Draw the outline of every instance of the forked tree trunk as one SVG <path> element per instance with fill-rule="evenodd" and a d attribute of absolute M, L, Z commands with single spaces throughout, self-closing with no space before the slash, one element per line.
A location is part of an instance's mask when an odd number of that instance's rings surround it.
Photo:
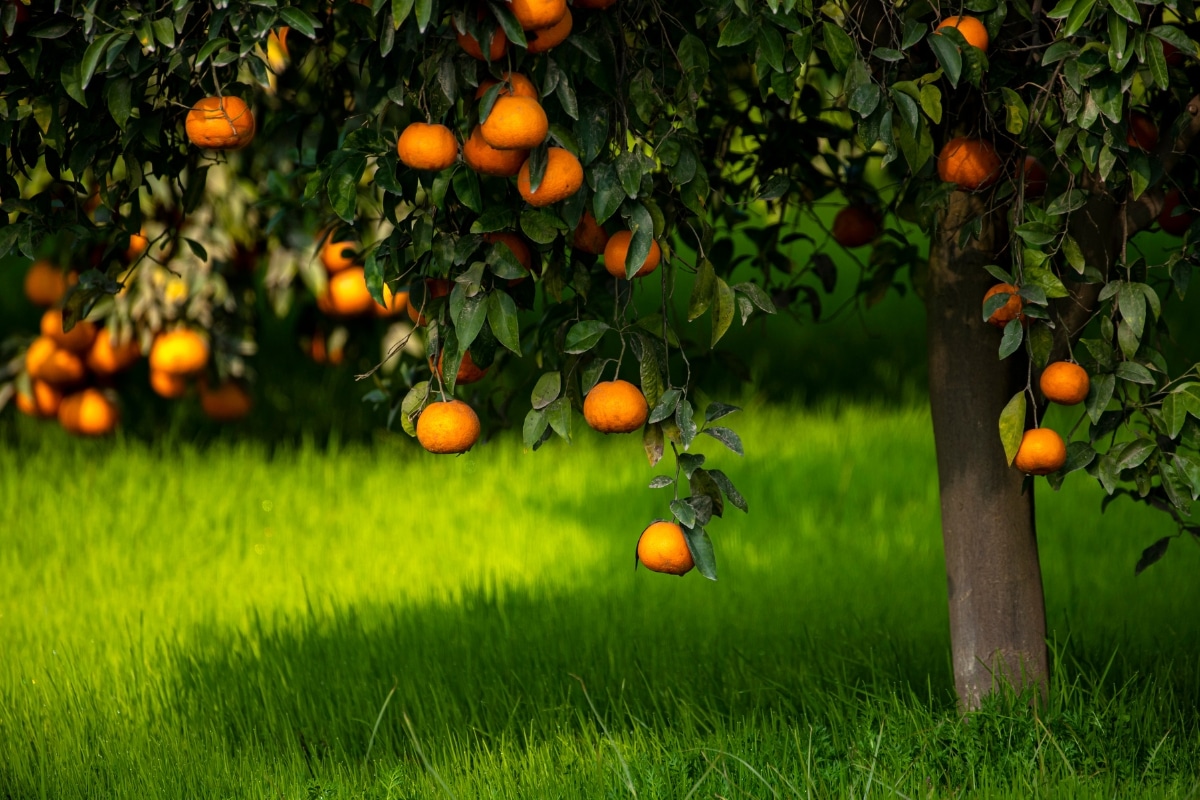
<path fill-rule="evenodd" d="M 982 321 L 982 297 L 995 281 L 982 267 L 996 261 L 996 245 L 1004 243 L 1003 221 L 995 215 L 985 220 L 982 236 L 961 249 L 957 245 L 961 225 L 984 212 L 983 199 L 957 191 L 952 197 L 939 231 L 931 243 L 929 284 L 926 292 L 930 393 L 939 478 L 954 673 L 957 692 L 963 709 L 977 708 L 983 696 L 1006 685 L 1020 691 L 1034 684 L 1044 694 L 1048 673 L 1043 587 L 1037 548 L 1032 492 L 1021 494 L 1023 475 L 1008 466 L 998 432 L 998 418 L 1007 401 L 1026 383 L 1026 362 L 1021 351 L 1002 362 L 997 358 L 1000 334 Z"/>

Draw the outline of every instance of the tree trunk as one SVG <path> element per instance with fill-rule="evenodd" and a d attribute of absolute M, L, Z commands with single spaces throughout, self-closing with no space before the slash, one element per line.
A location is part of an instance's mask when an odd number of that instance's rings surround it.
<path fill-rule="evenodd" d="M 930 394 L 939 478 L 954 671 L 957 692 L 963 709 L 977 708 L 983 696 L 1007 685 L 1020 692 L 1033 684 L 1044 694 L 1048 675 L 1044 599 L 1037 545 L 1032 492 L 1021 494 L 1023 475 L 1008 465 L 998 432 L 998 417 L 1011 396 L 1025 385 L 1027 363 L 1022 350 L 1002 362 L 997 358 L 1000 334 L 982 320 L 982 296 L 995 281 L 982 267 L 994 262 L 1004 241 L 1002 216 L 994 213 L 985 219 L 982 236 L 962 249 L 957 246 L 960 227 L 986 210 L 983 197 L 955 192 L 931 246 L 927 303 Z"/>

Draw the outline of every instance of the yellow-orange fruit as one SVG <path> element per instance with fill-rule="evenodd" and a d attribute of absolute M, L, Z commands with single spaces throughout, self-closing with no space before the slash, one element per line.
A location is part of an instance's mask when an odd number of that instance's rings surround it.
<path fill-rule="evenodd" d="M 512 0 L 509 7 L 511 12 L 523 29 L 527 31 L 546 28 L 559 22 L 568 11 L 566 0 Z"/>
<path fill-rule="evenodd" d="M 413 169 L 439 171 L 454 165 L 458 155 L 458 144 L 453 132 L 445 125 L 414 122 L 407 126 L 400 136 L 397 143 L 397 153 L 403 163 Z"/>
<path fill-rule="evenodd" d="M 456 399 L 447 401 L 433 402 L 426 406 L 417 421 L 416 429 L 418 441 L 429 452 L 439 454 L 454 454 L 466 452 L 477 442 L 481 429 L 478 417 L 472 408 L 466 403 Z"/>
<path fill-rule="evenodd" d="M 604 253 L 606 245 L 610 239 L 609 235 L 597 221 L 590 211 L 585 211 L 582 216 L 574 232 L 572 246 L 580 251 L 596 255 L 600 255 Z"/>
<path fill-rule="evenodd" d="M 456 385 L 464 385 L 476 382 L 486 376 L 488 369 L 479 367 L 474 363 L 469 350 L 464 354 L 455 378 Z M 431 369 L 438 377 L 442 377 L 442 370 L 444 351 L 439 354 L 436 370 L 433 366 L 432 359 L 430 359 Z"/>
<path fill-rule="evenodd" d="M 468 33 L 456 32 L 457 42 L 466 53 L 479 60 L 497 61 L 503 57 L 507 50 L 508 39 L 501 28 L 497 27 L 493 33 L 490 44 L 488 58 L 485 58 L 481 45 L 477 39 Z"/>
<path fill-rule="evenodd" d="M 185 375 L 168 372 L 151 368 L 149 375 L 149 382 L 152 389 L 158 395 L 167 399 L 176 399 L 186 394 L 188 386 L 188 377 Z"/>
<path fill-rule="evenodd" d="M 37 378 L 43 365 L 48 361 L 55 351 L 59 349 L 57 344 L 50 337 L 38 336 L 29 346 L 26 351 L 24 363 L 26 372 L 32 377 Z"/>
<path fill-rule="evenodd" d="M 43 314 L 40 325 L 41 335 L 50 338 L 61 348 L 77 353 L 85 353 L 91 346 L 97 334 L 97 325 L 87 320 L 79 320 L 68 333 L 63 331 L 62 311 L 55 309 L 50 309 Z"/>
<path fill-rule="evenodd" d="M 880 231 L 877 214 L 873 209 L 856 205 L 842 208 L 835 217 L 832 227 L 832 234 L 835 241 L 843 247 L 850 248 L 862 246 L 873 242 L 879 235 Z"/>
<path fill-rule="evenodd" d="M 535 98 L 508 95 L 497 99 L 487 118 L 479 127 L 480 134 L 485 142 L 493 148 L 501 150 L 528 150 L 541 144 L 548 134 L 548 119 L 544 110 Z"/>
<path fill-rule="evenodd" d="M 998 179 L 1001 173 L 1001 162 L 994 146 L 985 140 L 966 137 L 958 137 L 948 142 L 943 148 L 938 157 L 938 174 L 943 181 L 955 183 L 961 190 L 972 191 L 988 187 Z"/>
<path fill-rule="evenodd" d="M 539 93 L 531 80 L 523 74 L 512 72 L 505 72 L 501 79 L 508 84 L 501 87 L 496 97 L 510 96 L 521 96 L 539 100 Z M 480 99 L 491 86 L 499 82 L 489 78 L 481 82 L 476 91 L 475 98 Z"/>
<path fill-rule="evenodd" d="M 585 397 L 583 410 L 585 419 L 591 428 L 603 433 L 628 433 L 636 430 L 644 425 L 649 415 L 648 404 L 640 389 L 629 381 L 617 380 L 597 383 Z"/>
<path fill-rule="evenodd" d="M 1018 288 L 1010 284 L 1002 283 L 994 286 L 988 290 L 983 299 L 985 305 L 990 298 L 998 294 L 1005 293 L 1011 295 L 1006 303 L 998 309 L 989 317 L 988 322 L 994 326 L 1002 328 L 1014 319 L 1020 318 L 1023 323 L 1026 317 L 1022 314 L 1023 302 L 1018 293 Z"/>
<path fill-rule="evenodd" d="M 1047 428 L 1036 428 L 1025 432 L 1013 465 L 1020 471 L 1034 475 L 1044 475 L 1057 471 L 1065 464 L 1067 456 L 1066 446 L 1059 433 Z"/>
<path fill-rule="evenodd" d="M 690 571 L 694 566 L 694 562 L 681 527 L 677 523 L 660 521 L 653 523 L 645 529 L 639 538 L 637 548 L 637 559 L 645 567 L 656 572 L 681 576 Z"/>
<path fill-rule="evenodd" d="M 571 196 L 582 186 L 584 176 L 582 165 L 574 154 L 562 148 L 550 147 L 547 152 L 547 166 L 540 184 L 536 192 L 531 191 L 530 165 L 527 160 L 519 172 L 517 184 L 519 192 L 524 200 L 535 207 L 543 207 Z"/>
<path fill-rule="evenodd" d="M 248 415 L 253 406 L 253 399 L 243 386 L 233 380 L 227 380 L 215 389 L 210 389 L 206 383 L 201 383 L 199 390 L 200 401 L 202 410 L 209 418 L 219 422 L 228 422 L 240 419 Z"/>
<path fill-rule="evenodd" d="M 88 368 L 97 375 L 106 376 L 115 374 L 128 368 L 137 361 L 141 354 L 137 341 L 132 338 L 120 345 L 113 345 L 111 330 L 106 327 L 100 329 L 85 359 Z"/>
<path fill-rule="evenodd" d="M 54 386 L 44 381 L 34 380 L 31 384 L 31 394 L 27 395 L 19 391 L 16 395 L 16 403 L 19 410 L 27 415 L 42 418 L 50 418 L 55 416 L 62 400 L 62 393 Z"/>
<path fill-rule="evenodd" d="M 64 397 L 58 409 L 58 419 L 64 430 L 74 435 L 99 436 L 109 433 L 116 428 L 120 417 L 118 409 L 99 389 L 87 388 L 80 392 Z"/>
<path fill-rule="evenodd" d="M 356 316 L 368 313 L 377 305 L 367 290 L 365 282 L 365 273 L 363 267 L 352 267 L 330 276 L 326 293 L 318 298 L 318 307 L 322 312 L 335 316 Z"/>
<path fill-rule="evenodd" d="M 573 19 L 572 15 L 568 9 L 560 21 L 549 27 L 533 31 L 527 38 L 527 53 L 534 54 L 545 52 L 559 45 L 569 37 L 573 27 Z"/>
<path fill-rule="evenodd" d="M 1090 379 L 1087 372 L 1079 364 L 1063 361 L 1058 361 L 1048 365 L 1040 376 L 1039 385 L 1043 394 L 1048 401 L 1063 405 L 1075 405 L 1085 400 L 1088 395 L 1090 387 Z"/>
<path fill-rule="evenodd" d="M 205 338 L 195 331 L 185 328 L 160 334 L 154 339 L 149 358 L 151 370 L 180 376 L 192 375 L 203 370 L 209 359 L 209 347 Z"/>
<path fill-rule="evenodd" d="M 208 149 L 238 149 L 250 143 L 254 137 L 256 129 L 253 113 L 242 99 L 235 96 L 218 97 L 210 96 L 198 101 L 188 113 L 185 122 L 185 130 L 190 141 L 196 146 Z"/>
<path fill-rule="evenodd" d="M 67 278 L 63 271 L 46 260 L 38 260 L 32 264 L 24 279 L 24 292 L 29 301 L 37 306 L 46 307 L 55 305 L 62 299 L 68 287 Z"/>
<path fill-rule="evenodd" d="M 947 17 L 937 26 L 937 30 L 949 27 L 956 27 L 968 43 L 986 53 L 989 45 L 989 35 L 985 26 L 978 18 L 964 15 Z"/>
<path fill-rule="evenodd" d="M 405 312 L 408 305 L 408 292 L 395 292 L 385 283 L 383 288 L 384 306 L 376 303 L 374 310 L 377 317 L 385 318 L 396 316 Z"/>
<path fill-rule="evenodd" d="M 332 233 L 323 240 L 320 252 L 320 258 L 329 273 L 339 272 L 354 265 L 357 253 L 355 243 L 347 241 L 334 241 Z"/>
<path fill-rule="evenodd" d="M 149 245 L 149 240 L 145 234 L 144 228 L 140 233 L 131 234 L 129 238 L 129 244 L 126 250 L 125 257 L 126 261 L 133 261 L 140 257 L 146 250 Z"/>
<path fill-rule="evenodd" d="M 626 263 L 628 250 L 633 236 L 632 231 L 624 230 L 611 235 L 604 249 L 604 265 L 607 272 L 615 277 L 623 279 L 626 277 Z M 634 277 L 641 277 L 649 274 L 656 270 L 660 262 L 661 256 L 661 250 L 656 241 L 652 240 L 649 252 L 645 260 L 635 273 Z"/>
<path fill-rule="evenodd" d="M 467 165 L 477 173 L 500 177 L 511 177 L 517 174 L 528 157 L 529 150 L 497 149 L 488 144 L 482 136 L 481 127 L 476 125 L 463 148 L 463 158 Z"/>
<path fill-rule="evenodd" d="M 87 375 L 83 360 L 77 353 L 57 347 L 40 365 L 36 372 L 30 371 L 31 377 L 37 378 L 60 388 L 73 386 L 82 383 Z"/>

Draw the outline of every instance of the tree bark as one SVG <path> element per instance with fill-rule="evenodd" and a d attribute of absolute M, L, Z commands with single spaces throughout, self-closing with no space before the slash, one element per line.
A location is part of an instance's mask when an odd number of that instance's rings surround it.
<path fill-rule="evenodd" d="M 931 244 L 929 284 L 926 292 L 930 393 L 939 478 L 955 685 L 963 709 L 976 709 L 984 696 L 1007 685 L 1018 692 L 1035 685 L 1044 696 L 1048 677 L 1044 598 L 1037 546 L 1032 492 L 1022 494 L 1023 475 L 1008 465 L 998 431 L 998 420 L 1005 403 L 1026 384 L 1027 363 L 1022 350 L 1002 362 L 997 358 L 1000 334 L 982 320 L 982 296 L 995 281 L 982 267 L 994 262 L 1005 241 L 1002 213 L 986 216 L 982 236 L 959 249 L 959 230 L 967 221 L 986 213 L 984 198 L 956 191 Z"/>

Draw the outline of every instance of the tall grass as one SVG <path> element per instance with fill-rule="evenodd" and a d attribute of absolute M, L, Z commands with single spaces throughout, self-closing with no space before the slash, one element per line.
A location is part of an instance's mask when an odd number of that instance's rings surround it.
<path fill-rule="evenodd" d="M 762 407 L 735 424 L 748 445 L 745 460 L 707 448 L 751 500 L 751 515 L 732 510 L 710 527 L 718 552 L 720 581 L 660 576 L 632 568 L 637 533 L 666 510 L 667 494 L 644 489 L 651 476 L 634 438 L 581 435 L 576 444 L 525 454 L 506 436 L 461 458 L 430 458 L 402 438 L 382 438 L 373 448 L 302 445 L 270 451 L 258 444 L 155 448 L 135 442 L 79 442 L 21 423 L 0 453 L 0 797 L 513 797 L 660 797 L 1195 796 L 1200 755 L 1200 676 L 1195 547 L 1179 541 L 1165 560 L 1135 580 L 1131 567 L 1140 549 L 1170 529 L 1152 513 L 1117 503 L 1100 517 L 1096 492 L 1079 477 L 1037 499 L 1056 669 L 1052 703 L 1036 712 L 1010 698 L 962 722 L 952 696 L 933 451 L 925 412 L 848 407 L 834 413 Z"/>

